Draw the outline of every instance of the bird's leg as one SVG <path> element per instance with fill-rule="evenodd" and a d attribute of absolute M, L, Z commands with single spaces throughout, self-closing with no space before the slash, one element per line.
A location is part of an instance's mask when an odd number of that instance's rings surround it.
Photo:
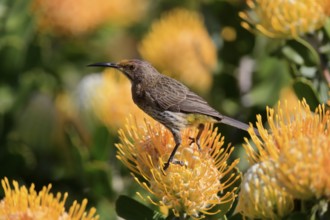
<path fill-rule="evenodd" d="M 199 150 L 201 150 L 200 143 L 200 138 L 205 126 L 203 125 L 205 124 L 199 124 L 198 127 L 198 132 L 196 137 L 194 138 L 190 137 L 188 138 L 192 141 L 191 142 L 190 144 L 195 143 L 197 144 Z"/>
<path fill-rule="evenodd" d="M 168 160 L 164 165 L 164 168 L 162 169 L 166 170 L 169 166 L 172 161 L 173 161 L 175 154 L 177 150 L 181 144 L 181 141 L 180 132 L 172 132 L 172 133 L 174 137 L 175 143 L 176 143 L 172 151 Z M 180 161 L 175 161 L 175 164 L 179 164 L 182 165 L 184 164 Z"/>
<path fill-rule="evenodd" d="M 164 165 L 164 170 L 166 170 L 169 166 L 170 164 L 173 160 L 175 154 L 177 150 L 180 145 L 180 143 L 177 143 L 172 151 L 170 156 L 168 160 Z"/>

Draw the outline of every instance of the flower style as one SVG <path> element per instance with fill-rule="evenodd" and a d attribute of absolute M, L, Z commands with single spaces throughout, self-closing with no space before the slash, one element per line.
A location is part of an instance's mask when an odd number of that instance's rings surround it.
<path fill-rule="evenodd" d="M 275 0 L 271 1 L 267 0 L 247 0 L 247 4 L 251 11 L 242 12 L 238 15 L 245 20 L 242 24 L 243 27 L 251 30 L 256 29 L 268 37 L 277 38 L 296 38 L 304 34 L 313 32 L 323 26 L 329 13 L 329 9 L 327 7 L 330 1 L 326 0 L 317 1 L 313 0 Z"/>
<path fill-rule="evenodd" d="M 290 109 L 287 104 L 283 107 L 279 104 L 277 112 L 270 108 L 267 109 L 267 118 L 270 129 L 269 133 L 262 125 L 260 115 L 258 118 L 257 126 L 261 135 L 261 139 L 257 138 L 252 129 L 249 130 L 259 154 L 255 151 L 249 142 L 244 146 L 248 153 L 250 161 L 255 162 L 269 160 L 274 160 L 276 172 L 276 178 L 280 184 L 285 188 L 287 192 L 295 198 L 305 200 L 323 197 L 329 197 L 330 193 L 330 178 L 327 173 L 329 170 L 328 163 L 330 159 L 329 149 L 330 143 L 330 137 L 329 130 L 330 122 L 329 111 L 326 111 L 324 105 L 321 105 L 312 113 L 306 101 L 298 102 L 298 107 L 294 109 Z"/>
<path fill-rule="evenodd" d="M 201 137 L 200 141 L 201 151 L 195 144 L 191 144 L 189 137 L 196 135 L 196 129 L 190 128 L 183 132 L 182 137 L 182 143 L 177 152 L 175 160 L 165 172 L 163 168 L 164 163 L 168 158 L 175 144 L 171 133 L 159 123 L 145 121 L 145 124 L 138 124 L 130 117 L 125 129 L 121 129 L 119 132 L 121 143 L 116 145 L 118 149 L 117 157 L 126 166 L 131 170 L 136 182 L 145 189 L 155 196 L 153 199 L 149 196 L 147 197 L 152 203 L 161 207 L 171 209 L 176 216 L 190 216 L 195 219 L 202 218 L 204 214 L 214 214 L 222 210 L 214 211 L 212 208 L 218 205 L 227 203 L 231 204 L 236 196 L 235 192 L 236 188 L 228 189 L 241 177 L 232 172 L 239 160 L 236 160 L 228 166 L 227 161 L 234 148 L 222 148 L 224 138 L 217 134 L 217 130 L 208 125 Z M 140 176 L 144 179 L 139 178 L 136 176 Z"/>
<path fill-rule="evenodd" d="M 34 0 L 32 7 L 33 11 L 37 16 L 37 21 L 41 31 L 52 31 L 57 34 L 68 35 L 80 35 L 86 33 L 107 22 L 111 22 L 117 25 L 127 25 L 135 22 L 140 19 L 144 15 L 149 3 L 149 0 L 141 0 L 136 5 L 134 0 L 114 0 L 110 1 L 106 0 L 99 0 L 97 3 L 89 0 L 59 0 L 55 1 L 49 0 Z M 130 7 L 133 3 L 136 7 Z"/>
<path fill-rule="evenodd" d="M 293 199 L 284 189 L 279 186 L 279 183 L 275 176 L 275 171 L 274 162 L 271 160 L 265 161 L 252 165 L 244 176 L 242 182 L 240 192 L 238 198 L 239 198 L 238 203 L 236 208 L 236 212 L 240 212 L 244 216 L 254 219 L 281 219 L 290 213 L 293 209 Z"/>
<path fill-rule="evenodd" d="M 101 74 L 92 74 L 84 77 L 79 84 L 78 89 L 78 96 L 76 99 L 80 109 L 95 114 L 98 119 L 112 131 L 117 131 L 118 128 L 124 126 L 126 115 L 132 114 L 136 116 L 137 120 L 143 121 L 143 118 L 148 117 L 145 113 L 136 106 L 133 101 L 131 95 L 131 85 L 128 79 L 118 71 L 114 69 L 108 69 Z"/>
<path fill-rule="evenodd" d="M 182 9 L 175 9 L 162 16 L 160 20 L 153 23 L 151 30 L 144 38 L 140 44 L 139 51 L 144 59 L 148 60 L 150 62 L 157 68 L 167 74 L 186 83 L 187 85 L 196 89 L 200 92 L 206 92 L 212 83 L 212 77 L 211 72 L 215 69 L 217 62 L 216 48 L 207 32 L 200 15 L 195 12 Z"/>
<path fill-rule="evenodd" d="M 13 189 L 6 177 L 1 181 L 5 196 L 0 202 L 0 219 L 21 220 L 33 219 L 36 220 L 42 220 L 46 219 L 55 220 L 61 219 L 66 220 L 96 220 L 100 218 L 95 214 L 96 212 L 95 208 L 90 209 L 90 211 L 86 212 L 87 199 L 84 199 L 81 205 L 75 201 L 71 206 L 68 213 L 65 209 L 64 205 L 68 195 L 66 192 L 62 197 L 61 193 L 57 193 L 56 196 L 50 193 L 51 185 L 45 186 L 43 188 L 40 192 L 36 193 L 33 183 L 28 190 L 25 186 L 19 186 L 18 182 L 13 181 Z"/>

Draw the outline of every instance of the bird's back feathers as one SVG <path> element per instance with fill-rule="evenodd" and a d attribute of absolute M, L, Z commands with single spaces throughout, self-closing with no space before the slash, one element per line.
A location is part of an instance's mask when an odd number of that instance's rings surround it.
<path fill-rule="evenodd" d="M 189 113 L 196 113 L 210 116 L 220 121 L 222 119 L 222 115 L 216 111 L 216 110 L 209 106 L 207 102 L 201 97 L 191 91 L 184 85 L 176 80 L 160 74 L 159 80 L 158 78 L 156 85 L 152 87 L 148 87 L 149 94 L 153 97 L 155 103 L 165 110 L 176 112 Z"/>

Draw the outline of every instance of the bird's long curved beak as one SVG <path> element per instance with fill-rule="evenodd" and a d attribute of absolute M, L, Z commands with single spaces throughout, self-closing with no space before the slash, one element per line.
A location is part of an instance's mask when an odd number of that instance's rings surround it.
<path fill-rule="evenodd" d="M 99 62 L 101 63 L 97 63 L 86 65 L 89 67 L 107 67 L 119 69 L 117 68 L 121 67 L 117 64 L 115 63 L 103 62 Z"/>

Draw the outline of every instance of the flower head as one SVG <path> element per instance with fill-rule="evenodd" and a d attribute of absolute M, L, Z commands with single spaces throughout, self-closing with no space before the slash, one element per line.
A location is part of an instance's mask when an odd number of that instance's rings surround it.
<path fill-rule="evenodd" d="M 148 117 L 145 113 L 136 106 L 133 101 L 131 95 L 131 86 L 129 80 L 120 72 L 114 69 L 107 69 L 103 74 L 92 74 L 84 77 L 79 84 L 78 89 L 78 95 L 77 99 L 79 108 L 96 115 L 96 117 L 112 131 L 115 131 L 125 123 L 125 118 L 130 114 L 135 115 L 137 119 L 142 122 L 144 117 Z"/>
<path fill-rule="evenodd" d="M 301 35 L 312 32 L 322 27 L 326 20 L 329 11 L 326 6 L 329 5 L 329 0 L 318 1 L 312 0 L 271 0 L 273 1 L 265 0 L 247 0 L 247 4 L 251 10 L 250 12 L 241 12 L 240 15 L 245 21 L 241 24 L 248 29 L 255 29 L 269 37 L 276 38 L 295 38 Z"/>
<path fill-rule="evenodd" d="M 139 50 L 143 58 L 152 63 L 155 67 L 181 81 L 201 92 L 205 92 L 210 86 L 212 82 L 212 76 L 210 73 L 215 69 L 217 61 L 216 48 L 207 32 L 200 15 L 195 12 L 182 9 L 174 9 L 163 16 L 160 20 L 153 23 L 151 30 L 144 38 L 140 45 Z"/>
<path fill-rule="evenodd" d="M 329 152 L 330 144 L 330 115 L 329 111 L 326 111 L 324 105 L 320 105 L 315 112 L 311 112 L 307 102 L 298 102 L 298 107 L 294 109 L 290 109 L 287 104 L 283 107 L 279 104 L 277 112 L 270 108 L 267 109 L 267 117 L 270 131 L 267 131 L 262 125 L 260 115 L 258 118 L 257 126 L 261 137 L 260 139 L 255 136 L 253 129 L 249 130 L 256 148 L 259 152 L 255 151 L 250 143 L 244 146 L 248 153 L 250 161 L 256 161 L 274 160 L 276 172 L 276 178 L 282 187 L 283 186 L 289 194 L 298 199 L 306 199 L 319 198 L 323 196 L 329 197 L 330 193 L 330 178 L 327 173 L 329 169 L 328 164 L 330 156 Z"/>
<path fill-rule="evenodd" d="M 51 31 L 57 34 L 68 35 L 80 35 L 86 33 L 107 22 L 124 25 L 132 23 L 142 17 L 148 5 L 148 0 L 140 0 L 139 4 L 135 4 L 135 7 L 131 7 L 135 0 L 100 0 L 96 2 L 88 0 L 58 0 L 54 1 L 50 0 L 34 0 L 32 9 L 37 16 L 37 20 L 41 31 Z"/>
<path fill-rule="evenodd" d="M 66 192 L 62 197 L 61 193 L 57 193 L 56 196 L 50 193 L 51 185 L 43 187 L 40 192 L 36 192 L 33 183 L 28 190 L 24 185 L 20 187 L 16 181 L 13 181 L 13 188 L 11 187 L 7 178 L 4 178 L 1 183 L 4 190 L 5 196 L 0 202 L 0 219 L 23 220 L 30 220 L 28 219 L 39 220 L 49 219 L 56 220 L 60 219 L 67 220 L 97 220 L 99 217 L 95 215 L 96 211 L 93 207 L 89 212 L 85 211 L 87 203 L 87 199 L 84 199 L 81 205 L 75 201 L 71 206 L 68 213 L 65 209 L 64 205 L 68 195 Z"/>
<path fill-rule="evenodd" d="M 238 203 L 236 209 L 237 212 L 252 219 L 281 219 L 290 213 L 293 209 L 293 200 L 291 196 L 280 185 L 278 181 L 275 176 L 275 165 L 273 161 L 270 160 L 257 163 L 250 167 L 244 176 L 242 181 L 241 188 L 240 192 L 238 196 Z"/>
<path fill-rule="evenodd" d="M 200 214 L 213 214 L 210 209 L 220 204 L 227 203 L 231 204 L 236 196 L 233 189 L 228 189 L 240 176 L 231 173 L 238 162 L 236 159 L 231 165 L 227 165 L 227 160 L 232 152 L 233 148 L 223 148 L 223 137 L 217 134 L 217 130 L 209 126 L 204 131 L 201 137 L 200 142 L 201 149 L 200 152 L 195 144 L 190 144 L 191 140 L 188 138 L 196 134 L 196 129 L 187 129 L 182 135 L 183 139 L 182 143 L 177 152 L 175 160 L 165 172 L 163 168 L 164 163 L 168 158 L 175 144 L 171 134 L 167 129 L 158 123 L 146 121 L 144 125 L 138 124 L 131 118 L 126 125 L 126 129 L 119 132 L 121 143 L 117 144 L 118 152 L 117 158 L 120 160 L 132 171 L 136 181 L 145 189 L 151 193 L 155 198 L 147 197 L 153 204 L 171 209 L 176 216 L 186 215 L 196 218 L 200 218 L 204 216 Z M 135 176 L 143 176 L 143 180 Z M 225 181 L 224 176 L 229 176 Z"/>

